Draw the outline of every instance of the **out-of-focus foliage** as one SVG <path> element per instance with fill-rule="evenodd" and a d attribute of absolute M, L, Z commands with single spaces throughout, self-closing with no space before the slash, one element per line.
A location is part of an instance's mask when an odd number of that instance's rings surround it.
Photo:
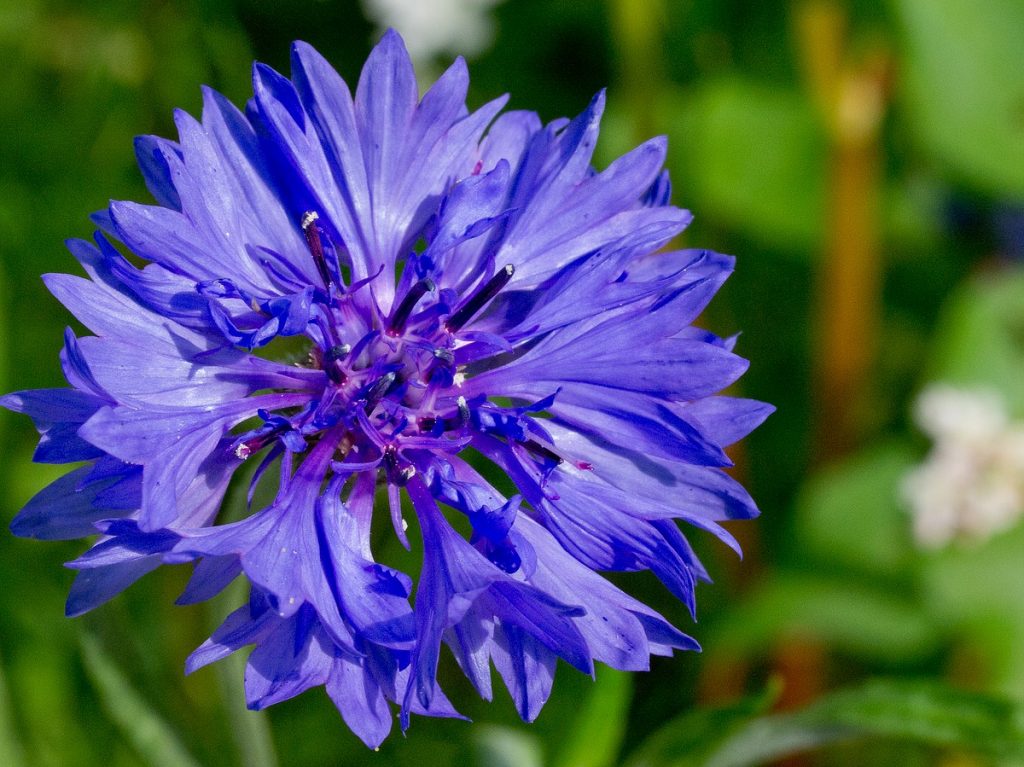
<path fill-rule="evenodd" d="M 828 744 L 872 737 L 918 743 L 924 746 L 952 746 L 970 750 L 975 754 L 1019 764 L 1024 757 L 1024 725 L 1021 707 L 980 695 L 971 695 L 930 682 L 875 682 L 823 697 L 799 712 L 753 717 L 762 712 L 767 699 L 761 695 L 718 710 L 693 712 L 663 727 L 627 765 L 631 767 L 747 767 Z"/>
<path fill-rule="evenodd" d="M 765 515 L 736 529 L 748 554 L 741 564 L 716 541 L 693 538 L 717 582 L 703 588 L 696 627 L 674 600 L 641 575 L 622 579 L 704 644 L 704 654 L 657 660 L 650 674 L 626 676 L 599 667 L 596 682 L 564 669 L 540 721 L 522 726 L 503 692 L 492 705 L 477 701 L 456 675 L 442 673 L 454 700 L 474 722 L 419 721 L 372 756 L 347 730 L 324 695 L 308 694 L 258 715 L 241 709 L 241 658 L 182 677 L 182 661 L 229 606 L 173 607 L 188 573 L 157 572 L 96 613 L 69 622 L 61 608 L 72 574 L 59 568 L 78 548 L 0 538 L 0 765 L 136 767 L 142 765 L 462 764 L 573 767 L 754 764 L 809 749 L 811 764 L 980 764 L 1021 758 L 1024 686 L 1024 529 L 928 553 L 916 548 L 899 490 L 903 476 L 928 450 L 907 416 L 915 394 L 929 381 L 989 385 L 1001 393 L 1018 419 L 1024 415 L 1024 7 L 1018 0 L 798 0 L 793 3 L 751 3 L 738 0 L 508 0 L 494 8 L 494 45 L 471 61 L 473 103 L 511 91 L 513 108 L 537 108 L 545 119 L 577 113 L 598 88 L 609 85 L 609 110 L 598 154 L 602 164 L 654 133 L 667 133 L 675 200 L 697 214 L 684 243 L 738 254 L 738 268 L 704 320 L 723 334 L 743 331 L 738 349 L 753 362 L 741 393 L 778 404 L 780 410 L 734 456 Z M 61 240 L 92 233 L 88 215 L 114 199 L 147 199 L 132 153 L 133 135 L 173 135 L 173 109 L 198 112 L 203 82 L 243 104 L 253 57 L 287 71 L 289 41 L 306 38 L 352 80 L 375 34 L 359 3 L 323 1 L 302 6 L 244 0 L 171 0 L 142 4 L 120 0 L 0 0 L 0 380 L 5 390 L 61 385 L 56 357 L 67 316 L 44 290 L 39 273 L 75 269 Z M 852 286 L 825 279 L 849 251 L 871 260 L 857 318 L 875 349 L 850 402 L 833 402 L 839 383 L 819 370 L 829 312 Z M 60 471 L 31 464 L 31 426 L 4 413 L 3 521 Z M 841 452 L 822 449 L 841 426 L 854 436 Z M 824 409 L 845 414 L 846 425 L 822 419 Z M 852 220 L 868 220 L 871 230 L 848 232 Z M 856 252 L 842 247 L 852 236 L 868 245 Z"/>
<path fill-rule="evenodd" d="M 1024 55 L 1020 43 L 1020 30 L 1024 27 L 1024 5 L 1014 0 L 992 0 L 980 5 L 970 0 L 896 0 L 904 50 L 903 90 L 909 121 L 920 143 L 955 174 L 986 192 L 1024 198 Z"/>
<path fill-rule="evenodd" d="M 692 182 L 692 194 L 706 206 L 709 214 L 742 233 L 789 250 L 812 252 L 822 242 L 825 216 L 825 138 L 810 104 L 796 88 L 781 87 L 731 75 L 701 81 L 686 96 L 690 104 L 667 103 L 667 124 L 674 125 L 674 145 L 680 149 L 676 162 L 684 178 Z M 681 112 L 687 116 L 683 121 L 672 120 L 670 116 Z"/>

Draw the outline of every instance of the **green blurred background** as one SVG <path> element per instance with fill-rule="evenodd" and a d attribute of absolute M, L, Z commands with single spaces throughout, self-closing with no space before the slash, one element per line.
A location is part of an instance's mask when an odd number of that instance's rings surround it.
<path fill-rule="evenodd" d="M 564 667 L 538 723 L 519 724 L 505 691 L 485 705 L 450 668 L 441 676 L 457 706 L 476 723 L 419 720 L 372 755 L 347 729 L 320 688 L 259 715 L 243 711 L 238 662 L 183 677 L 182 662 L 229 606 L 173 607 L 187 572 L 166 567 L 84 619 L 65 620 L 62 605 L 73 574 L 60 566 L 83 546 L 0 538 L 0 765 L 245 765 L 436 764 L 604 767 L 612 765 L 757 764 L 813 746 L 785 764 L 1024 764 L 1024 526 L 984 540 L 924 550 L 915 545 L 899 484 L 930 447 L 910 418 L 912 399 L 930 381 L 988 385 L 1001 393 L 1015 417 L 1024 417 L 1024 7 L 1022 0 L 805 0 L 779 4 L 734 0 L 485 1 L 436 3 L 445 20 L 473 11 L 491 36 L 456 32 L 452 46 L 418 53 L 422 78 L 435 76 L 455 52 L 470 53 L 472 105 L 511 91 L 511 108 L 535 109 L 545 120 L 578 113 L 598 88 L 609 87 L 609 107 L 598 152 L 599 167 L 650 135 L 667 133 L 675 202 L 697 215 L 683 243 L 738 254 L 737 270 L 702 321 L 723 335 L 742 331 L 738 350 L 753 362 L 737 393 L 775 403 L 779 411 L 734 453 L 739 475 L 764 510 L 761 520 L 733 527 L 747 551 L 743 562 L 708 536 L 692 536 L 716 582 L 698 589 L 699 625 L 647 576 L 615 578 L 702 641 L 704 653 L 654 661 L 652 673 L 629 676 L 599 668 L 596 683 Z M 278 3 L 258 0 L 60 2 L 0 1 L 0 390 L 60 386 L 57 352 L 70 317 L 44 289 L 39 274 L 77 269 L 62 240 L 92 235 L 88 214 L 115 199 L 149 199 L 133 161 L 132 137 L 146 132 L 173 137 L 173 109 L 199 113 L 201 83 L 245 103 L 253 58 L 287 72 L 290 40 L 307 39 L 352 83 L 382 23 L 357 2 Z M 28 420 L 3 413 L 3 523 L 60 469 L 30 464 L 35 435 Z M 430 29 L 399 13 L 409 41 Z"/>

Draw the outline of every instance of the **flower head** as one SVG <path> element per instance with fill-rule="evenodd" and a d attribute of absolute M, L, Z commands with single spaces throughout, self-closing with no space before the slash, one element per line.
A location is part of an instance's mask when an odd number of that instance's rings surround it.
<path fill-rule="evenodd" d="M 680 519 L 736 545 L 719 522 L 757 514 L 748 494 L 721 470 L 730 463 L 722 448 L 750 432 L 771 410 L 761 403 L 716 395 L 747 368 L 732 343 L 691 325 L 729 273 L 733 259 L 706 251 L 657 252 L 687 225 L 691 215 L 670 205 L 663 138 L 649 141 L 597 173 L 590 164 L 604 99 L 600 93 L 577 119 L 543 125 L 533 112 L 501 112 L 505 98 L 468 111 L 466 66 L 458 60 L 421 99 L 401 38 L 389 32 L 371 54 L 355 91 L 307 44 L 294 45 L 291 80 L 260 64 L 254 67 L 255 96 L 244 113 L 207 89 L 201 122 L 178 112 L 178 142 L 142 136 L 135 147 L 156 205 L 112 202 L 94 242 L 68 243 L 89 276 L 47 275 L 50 289 L 94 335 L 78 338 L 68 330 L 61 359 L 70 388 L 10 394 L 2 404 L 32 417 L 42 434 L 36 460 L 85 463 L 35 496 L 11 525 L 15 533 L 51 540 L 101 535 L 71 566 L 79 571 L 67 603 L 70 616 L 89 611 L 162 563 L 196 563 L 181 603 L 207 599 L 243 574 L 252 595 L 187 661 L 189 671 L 252 644 L 246 676 L 247 703 L 258 709 L 323 684 L 351 728 L 371 746 L 389 734 L 394 702 L 402 715 L 457 716 L 435 679 L 444 644 L 483 697 L 490 698 L 493 663 L 526 720 L 535 718 L 549 693 L 558 657 L 589 674 L 596 660 L 621 669 L 647 669 L 651 657 L 698 645 L 596 572 L 650 570 L 693 611 L 695 582 L 708 577 L 677 524 Z M 406 548 L 416 542 L 424 560 L 417 580 L 377 560 L 382 517 Z M 251 513 L 231 522 L 220 511 L 234 475 L 248 479 Z M 139 269 L 107 239 L 115 238 L 149 264 Z"/>

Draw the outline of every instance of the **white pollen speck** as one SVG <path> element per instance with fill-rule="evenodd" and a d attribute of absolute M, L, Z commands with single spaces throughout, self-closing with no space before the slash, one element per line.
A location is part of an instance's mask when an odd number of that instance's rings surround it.
<path fill-rule="evenodd" d="M 401 519 L 403 531 L 407 531 L 408 529 L 408 523 L 404 518 Z"/>
<path fill-rule="evenodd" d="M 295 604 L 296 599 L 294 598 L 296 597 L 289 597 L 288 602 L 289 605 Z"/>
<path fill-rule="evenodd" d="M 293 549 L 291 553 L 294 555 L 298 555 L 298 550 Z"/>
<path fill-rule="evenodd" d="M 455 386 L 461 387 L 465 381 L 465 374 L 460 372 L 453 375 L 453 382 Z"/>

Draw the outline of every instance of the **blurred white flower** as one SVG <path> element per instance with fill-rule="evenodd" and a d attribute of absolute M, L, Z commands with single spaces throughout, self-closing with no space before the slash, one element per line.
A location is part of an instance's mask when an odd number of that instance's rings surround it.
<path fill-rule="evenodd" d="M 1000 393 L 986 389 L 960 389 L 944 384 L 934 384 L 919 396 L 914 413 L 917 425 L 934 440 L 933 448 L 923 463 L 904 477 L 902 494 L 914 518 L 914 535 L 920 545 L 931 548 L 940 547 L 955 539 L 982 541 L 1014 525 L 1024 511 L 1024 422 L 1012 421 Z"/>
<path fill-rule="evenodd" d="M 483 51 L 490 43 L 493 33 L 493 25 L 489 11 L 502 0 L 362 0 L 366 16 L 384 28 L 393 27 L 402 35 L 414 63 L 426 65 L 436 54 L 449 53 L 469 56 Z"/>

